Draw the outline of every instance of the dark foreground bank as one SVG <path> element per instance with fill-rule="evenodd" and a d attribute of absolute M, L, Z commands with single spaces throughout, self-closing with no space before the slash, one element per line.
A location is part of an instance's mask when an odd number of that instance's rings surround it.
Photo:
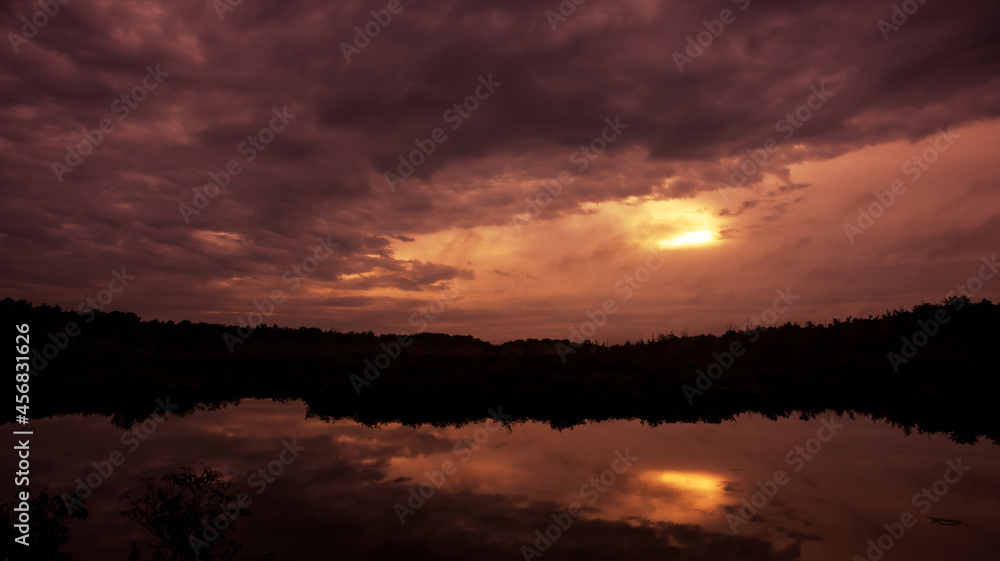
<path fill-rule="evenodd" d="M 663 335 L 654 340 L 609 346 L 553 340 L 522 340 L 495 345 L 471 337 L 424 333 L 409 337 L 260 326 L 252 330 L 206 323 L 143 321 L 132 313 L 76 312 L 6 298 L 0 305 L 5 326 L 29 323 L 32 363 L 30 418 L 75 413 L 110 415 L 123 426 L 148 417 L 168 399 L 176 413 L 222 406 L 247 398 L 304 399 L 315 416 L 353 419 L 372 424 L 386 422 L 458 424 L 483 419 L 498 406 L 515 421 L 533 419 L 564 427 L 592 420 L 638 418 L 650 423 L 720 421 L 748 411 L 774 416 L 831 410 L 869 414 L 908 429 L 946 433 L 959 442 L 970 442 L 984 436 L 1000 444 L 1000 421 L 993 413 L 1000 381 L 995 350 L 1000 339 L 1000 305 L 958 298 L 941 305 L 926 304 L 876 317 L 853 318 L 824 325 L 783 325 L 740 332 L 682 337 Z M 13 422 L 15 413 L 11 408 L 0 415 L 2 422 Z"/>

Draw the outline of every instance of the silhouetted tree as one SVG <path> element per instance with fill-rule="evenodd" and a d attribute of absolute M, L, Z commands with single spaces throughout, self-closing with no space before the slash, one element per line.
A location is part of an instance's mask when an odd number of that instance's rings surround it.
<path fill-rule="evenodd" d="M 470 337 L 423 332 L 413 335 L 408 346 L 397 343 L 398 336 L 261 326 L 232 353 L 222 338 L 237 327 L 207 323 L 143 321 L 130 314 L 97 312 L 84 314 L 10 298 L 0 301 L 0 317 L 9 323 L 30 322 L 32 335 L 33 396 L 39 397 L 31 412 L 40 417 L 76 413 L 110 415 L 123 428 L 148 418 L 157 400 L 167 397 L 179 406 L 176 415 L 238 403 L 244 398 L 303 399 L 318 418 L 349 418 L 365 423 L 467 423 L 483 418 L 487 409 L 502 404 L 518 417 L 563 426 L 610 418 L 640 418 L 650 422 L 718 421 L 749 410 L 778 416 L 793 411 L 821 412 L 829 409 L 866 413 L 923 431 L 944 432 L 963 443 L 984 435 L 1000 443 L 1000 420 L 992 413 L 1000 386 L 993 349 L 1000 335 L 1000 305 L 956 295 L 943 303 L 930 303 L 822 324 L 746 325 L 746 329 L 710 334 L 657 337 L 615 345 L 582 345 L 565 340 L 523 339 L 495 345 Z M 0 422 L 14 422 L 13 409 L 0 411 Z M 372 382 L 358 394 L 352 376 Z M 705 392 L 690 399 L 689 386 Z M 63 335 L 72 321 L 76 336 Z M 575 350 L 568 357 L 558 345 Z"/>
<path fill-rule="evenodd" d="M 234 517 L 238 497 L 229 493 L 231 483 L 225 479 L 222 473 L 205 466 L 199 476 L 190 468 L 162 476 L 158 482 L 152 478 L 144 479 L 144 491 L 134 499 L 129 492 L 122 496 L 130 508 L 120 513 L 138 523 L 152 534 L 154 542 L 144 547 L 153 551 L 152 561 L 233 560 L 243 545 L 228 536 L 234 529 L 234 518 L 251 514 L 247 509 L 240 509 Z M 131 561 L 139 561 L 143 556 L 137 543 L 132 542 Z M 206 539 L 206 527 L 210 529 Z"/>

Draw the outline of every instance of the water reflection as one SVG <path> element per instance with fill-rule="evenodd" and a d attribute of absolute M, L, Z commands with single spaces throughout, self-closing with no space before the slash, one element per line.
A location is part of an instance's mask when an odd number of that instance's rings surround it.
<path fill-rule="evenodd" d="M 222 473 L 205 466 L 199 475 L 189 468 L 163 475 L 160 479 L 148 478 L 134 497 L 130 491 L 121 497 L 128 507 L 121 513 L 150 533 L 144 544 L 131 542 L 129 561 L 149 559 L 153 561 L 211 559 L 230 561 L 237 558 L 249 559 L 239 554 L 243 547 L 242 543 L 232 538 L 238 521 L 253 514 L 247 507 L 251 504 L 246 494 L 234 495 L 229 492 L 232 485 Z M 262 559 L 270 559 L 273 555 L 267 555 Z"/>
<path fill-rule="evenodd" d="M 866 543 L 907 510 L 917 513 L 917 524 L 890 552 L 897 559 L 997 558 L 1000 538 L 991 534 L 1000 508 L 1000 447 L 990 444 L 960 445 L 942 436 L 908 436 L 887 425 L 866 420 L 837 419 L 846 426 L 796 472 L 785 460 L 789 452 L 818 433 L 819 420 L 766 419 L 748 414 L 722 424 L 673 424 L 650 427 L 626 420 L 585 425 L 561 431 L 534 422 L 501 429 L 486 423 L 454 427 L 363 426 L 347 421 L 328 422 L 305 418 L 303 404 L 248 401 L 236 407 L 171 419 L 96 488 L 86 504 L 91 516 L 86 523 L 70 525 L 69 550 L 77 561 L 128 559 L 130 542 L 149 539 L 141 527 L 120 516 L 122 494 L 143 489 L 141 480 L 204 464 L 226 475 L 233 495 L 248 494 L 255 516 L 243 518 L 229 536 L 243 545 L 241 556 L 260 558 L 273 551 L 278 559 L 308 559 L 320 554 L 346 559 L 524 559 L 522 546 L 532 546 L 558 514 L 578 503 L 582 512 L 541 555 L 546 559 L 638 559 L 846 559 L 865 554 Z M 120 446 L 121 430 L 102 418 L 73 416 L 39 422 L 35 432 L 39 446 L 38 477 L 58 493 L 73 492 L 75 478 L 85 478 L 100 460 Z M 942 477 L 947 461 L 960 458 L 973 468 L 924 514 L 913 508 L 912 496 Z M 781 468 L 790 479 L 735 535 L 726 518 Z M 275 464 L 293 438 L 303 450 L 293 463 Z M 411 510 L 401 523 L 396 504 Z M 956 521 L 961 524 L 935 524 L 932 519 Z"/>
<path fill-rule="evenodd" d="M 675 492 L 673 496 L 664 497 L 664 507 L 668 508 L 670 512 L 659 512 L 651 516 L 654 519 L 671 519 L 677 521 L 684 520 L 693 512 L 703 514 L 708 514 L 727 505 L 725 488 L 727 483 L 724 479 L 714 474 L 702 473 L 667 471 L 651 471 L 646 474 L 646 479 L 653 483 L 650 494 L 662 492 L 656 487 L 663 486 Z"/>
<path fill-rule="evenodd" d="M 12 502 L 4 503 L 0 511 L 5 522 L 0 533 L 1 542 L 15 551 L 16 559 L 27 561 L 71 561 L 72 555 L 59 551 L 69 542 L 69 526 L 71 522 L 86 520 L 88 515 L 86 507 L 82 505 L 75 505 L 70 509 L 66 509 L 60 499 L 43 490 L 35 497 L 28 496 L 26 501 L 19 494 Z"/>

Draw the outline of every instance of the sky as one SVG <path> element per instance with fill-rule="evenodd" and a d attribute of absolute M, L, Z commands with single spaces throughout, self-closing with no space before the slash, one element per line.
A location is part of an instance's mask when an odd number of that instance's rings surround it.
<path fill-rule="evenodd" d="M 468 334 L 495 342 L 524 338 L 569 338 L 575 330 L 597 341 L 616 342 L 664 333 L 716 333 L 755 322 L 826 322 L 942 300 L 955 292 L 997 301 L 1000 279 L 993 281 L 1000 230 L 997 148 L 1000 137 L 1000 4 L 984 0 L 790 2 L 754 0 L 700 2 L 498 1 L 237 2 L 233 0 L 40 3 L 0 1 L 0 81 L 0 296 L 71 307 L 131 311 L 146 319 L 287 325 L 389 333 L 425 331 Z"/>

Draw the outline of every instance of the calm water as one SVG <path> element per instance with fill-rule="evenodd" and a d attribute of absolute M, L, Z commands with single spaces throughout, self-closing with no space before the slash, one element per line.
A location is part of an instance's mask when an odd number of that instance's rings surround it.
<path fill-rule="evenodd" d="M 389 425 L 377 428 L 305 418 L 304 404 L 248 401 L 237 407 L 174 418 L 156 428 L 145 442 L 121 441 L 123 431 L 102 418 L 73 416 L 34 423 L 32 478 L 58 493 L 73 491 L 75 478 L 86 478 L 112 451 L 121 451 L 125 461 L 95 489 L 88 502 L 89 520 L 72 523 L 69 550 L 76 560 L 128 559 L 129 543 L 149 538 L 139 525 L 118 514 L 125 506 L 119 497 L 147 477 L 157 477 L 182 467 L 211 466 L 232 479 L 234 492 L 247 492 L 253 515 L 240 517 L 231 536 L 245 545 L 242 554 L 256 559 L 271 551 L 280 559 L 615 559 L 785 559 L 850 560 L 855 554 L 867 559 L 868 546 L 906 513 L 914 515 L 912 524 L 884 555 L 884 560 L 997 559 L 1000 554 L 1000 447 L 990 443 L 959 445 L 942 436 L 906 435 L 899 429 L 867 419 L 835 418 L 842 425 L 833 436 L 820 419 L 773 421 L 749 414 L 719 425 L 689 424 L 651 427 L 635 422 L 607 422 L 558 431 L 534 422 L 498 429 L 489 422 L 448 428 Z M 947 469 L 958 460 L 970 469 L 959 478 Z M 252 476 L 269 465 L 277 476 Z M 740 501 L 756 501 L 753 517 Z M 281 453 L 293 441 L 302 451 Z M 913 499 L 926 487 L 931 498 Z M 760 481 L 767 492 L 753 497 Z"/>

